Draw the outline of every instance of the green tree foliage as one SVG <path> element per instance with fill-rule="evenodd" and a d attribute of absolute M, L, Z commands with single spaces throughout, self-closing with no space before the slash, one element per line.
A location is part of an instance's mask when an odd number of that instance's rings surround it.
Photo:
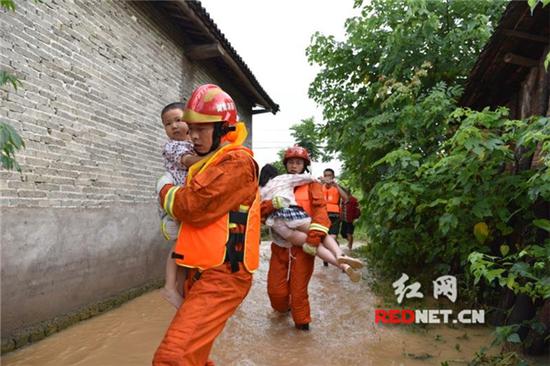
<path fill-rule="evenodd" d="M 479 52 L 492 32 L 493 26 L 504 8 L 505 1 L 477 1 L 461 0 L 457 1 L 389 0 L 373 0 L 361 8 L 361 15 L 350 19 L 346 22 L 347 38 L 344 42 L 337 42 L 334 37 L 315 34 L 307 51 L 310 62 L 318 64 L 321 69 L 310 87 L 310 96 L 322 106 L 326 124 L 323 135 L 327 138 L 327 152 L 339 151 L 347 167 L 363 171 L 368 169 L 368 173 L 359 180 L 368 190 L 379 177 L 369 166 L 401 143 L 395 135 L 401 133 L 394 124 L 396 110 L 388 109 L 384 93 L 396 92 L 402 83 L 412 79 L 418 69 L 428 61 L 430 67 L 424 67 L 425 74 L 415 80 L 420 95 L 442 82 L 451 87 L 464 81 Z M 451 90 L 455 97 L 459 95 L 459 90 Z M 391 79 L 393 88 L 389 89 L 387 83 Z M 372 124 L 366 122 L 373 117 Z"/>
<path fill-rule="evenodd" d="M 0 7 L 4 8 L 5 10 L 14 11 L 15 11 L 15 4 L 13 0 L 0 0 Z"/>
<path fill-rule="evenodd" d="M 0 161 L 3 168 L 9 170 L 15 169 L 21 172 L 21 169 L 15 158 L 15 151 L 20 149 L 24 147 L 25 145 L 19 134 L 17 132 L 12 126 L 4 122 L 0 122 L 0 146 L 1 152 Z"/>
<path fill-rule="evenodd" d="M 550 3 L 550 0 L 527 0 L 532 12 L 533 12 L 536 7 L 540 4 L 544 7 Z"/>
<path fill-rule="evenodd" d="M 274 166 L 278 170 L 279 174 L 283 174 L 286 173 L 286 169 L 283 163 L 284 153 L 285 153 L 285 149 L 280 149 L 277 154 L 278 158 L 276 161 L 269 163 L 270 164 Z"/>
<path fill-rule="evenodd" d="M 375 0 L 361 6 L 361 15 L 346 21 L 347 39 L 338 43 L 333 37 L 315 34 L 307 51 L 310 62 L 318 64 L 321 70 L 310 87 L 310 96 L 322 106 L 326 124 L 320 133 L 328 142 L 328 150 L 338 151 L 343 160 L 346 177 L 365 193 L 362 202 L 370 240 L 369 255 L 389 273 L 404 271 L 415 274 L 430 268 L 437 273 L 464 273 L 471 252 L 487 253 L 507 244 L 514 254 L 530 245 L 537 245 L 533 209 L 535 202 L 550 199 L 550 180 L 547 157 L 538 169 L 516 172 L 513 168 L 520 151 L 527 157 L 533 153 L 537 144 L 543 144 L 543 157 L 550 149 L 548 119 L 536 118 L 525 121 L 510 120 L 506 109 L 477 112 L 457 107 L 463 84 L 480 51 L 488 39 L 506 4 L 502 1 L 390 1 Z"/>
<path fill-rule="evenodd" d="M 348 20 L 346 24 L 347 38 L 345 42 L 336 42 L 334 37 L 315 34 L 307 51 L 310 62 L 319 64 L 322 69 L 310 87 L 310 95 L 323 106 L 326 119 L 337 124 L 345 123 L 346 118 L 373 112 L 371 107 L 381 83 L 380 77 L 389 77 L 402 81 L 410 78 L 414 70 L 428 60 L 433 66 L 426 78 L 422 82 L 425 90 L 442 81 L 449 83 L 464 81 L 480 50 L 493 31 L 493 25 L 498 19 L 505 5 L 505 1 L 474 1 L 374 0 L 362 7 L 360 16 Z"/>
<path fill-rule="evenodd" d="M 430 268 L 442 273 L 461 273 L 472 251 L 489 252 L 491 248 L 507 245 L 515 252 L 527 246 L 536 244 L 537 228 L 532 223 L 535 218 L 533 208 L 537 200 L 550 200 L 550 160 L 547 153 L 550 149 L 550 120 L 538 116 L 526 121 L 509 120 L 507 109 L 477 112 L 461 108 L 455 109 L 453 101 L 459 90 L 438 85 L 422 96 L 414 76 L 409 83 L 387 82 L 388 88 L 394 88 L 397 83 L 400 92 L 391 92 L 384 100 L 388 108 L 394 109 L 393 118 L 383 114 L 367 120 L 375 125 L 379 122 L 392 124 L 396 130 L 387 140 L 401 142 L 378 160 L 371 163 L 370 170 L 356 173 L 377 177 L 368 192 L 366 203 L 366 216 L 369 220 L 368 233 L 372 241 L 369 252 L 377 262 L 394 271 L 405 269 L 412 273 Z M 528 156 L 534 152 L 538 143 L 542 143 L 546 155 L 540 168 L 515 173 L 510 169 L 518 158 L 515 148 Z M 380 144 L 379 130 L 368 128 L 364 143 Z M 422 68 L 416 75 L 423 74 Z"/>
<path fill-rule="evenodd" d="M 16 90 L 18 86 L 21 86 L 21 82 L 13 75 L 3 70 L 0 70 L 0 86 L 2 86 L 9 83 L 13 86 Z"/>
<path fill-rule="evenodd" d="M 313 117 L 312 117 L 301 120 L 300 124 L 296 124 L 291 127 L 291 134 L 297 144 L 307 149 L 309 153 L 312 160 L 317 161 L 323 158 L 323 151 L 321 147 L 323 140 L 319 132 L 319 126 L 315 122 Z"/>
<path fill-rule="evenodd" d="M 312 117 L 301 120 L 299 124 L 294 124 L 291 128 L 292 133 L 291 134 L 295 141 L 295 143 L 307 149 L 312 160 L 315 161 L 323 158 L 323 152 L 321 147 L 322 143 L 322 138 L 319 131 L 319 127 L 315 122 L 313 117 Z M 280 174 L 286 173 L 286 169 L 283 164 L 284 154 L 286 149 L 282 149 L 277 152 L 278 159 L 270 164 L 275 166 Z"/>
<path fill-rule="evenodd" d="M 317 34 L 308 50 L 310 61 L 320 64 L 321 70 L 310 88 L 310 95 L 323 106 L 325 118 L 328 122 L 322 132 L 330 148 L 339 151 L 344 162 L 344 175 L 364 192 L 362 217 L 370 240 L 368 251 L 372 264 L 379 265 L 389 277 L 401 272 L 434 275 L 451 273 L 462 277 L 471 275 L 475 284 L 482 279 L 490 286 L 506 287 L 517 293 L 528 294 L 534 301 L 550 297 L 549 259 L 550 241 L 541 239 L 541 230 L 550 230 L 550 222 L 536 215 L 536 205 L 550 200 L 550 120 L 537 116 L 526 120 L 513 120 L 506 109 L 475 111 L 456 107 L 462 91 L 462 84 L 503 9 L 503 3 L 462 1 L 434 2 L 408 1 L 399 2 L 374 0 L 362 8 L 362 15 L 347 22 L 347 40 L 342 42 Z M 512 342 L 521 342 L 517 332 L 521 323 L 497 328 L 497 339 Z M 519 170 L 517 162 L 531 157 L 537 148 L 541 148 L 541 163 L 532 169 Z M 532 319 L 527 326 L 540 334 L 541 324 Z"/>
<path fill-rule="evenodd" d="M 25 146 L 23 141 L 15 129 L 7 123 L 0 121 L 0 162 L 3 168 L 9 170 L 16 169 L 21 172 L 21 169 L 15 158 L 15 152 Z M 21 85 L 20 81 L 13 75 L 3 70 L 0 70 L 0 87 L 2 87 L 6 84 L 11 83 L 14 89 Z M 15 3 L 11 0 L 0 0 L 0 6 L 6 11 L 15 11 Z"/>

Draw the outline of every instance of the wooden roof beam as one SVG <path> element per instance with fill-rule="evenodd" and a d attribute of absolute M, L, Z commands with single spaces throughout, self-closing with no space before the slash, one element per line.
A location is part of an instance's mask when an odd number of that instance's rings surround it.
<path fill-rule="evenodd" d="M 511 37 L 538 42 L 547 44 L 550 43 L 550 39 L 546 37 L 527 33 L 513 30 L 506 29 L 502 31 L 504 35 Z"/>
<path fill-rule="evenodd" d="M 538 65 L 539 61 L 511 53 L 510 52 L 505 54 L 504 58 L 504 62 L 507 63 L 521 66 L 526 67 L 534 67 Z"/>
<path fill-rule="evenodd" d="M 225 53 L 221 45 L 217 42 L 215 43 L 189 46 L 184 49 L 186 56 L 192 60 L 201 60 L 218 57 L 224 57 Z"/>
<path fill-rule="evenodd" d="M 266 113 L 273 112 L 269 109 L 252 109 L 251 114 L 253 115 Z"/>
<path fill-rule="evenodd" d="M 222 45 L 223 53 L 220 58 L 233 70 L 237 77 L 256 98 L 259 103 L 264 106 L 269 106 L 269 104 L 258 91 L 247 77 L 233 58 L 229 54 L 227 50 L 227 53 Z M 178 0 L 174 4 L 178 6 L 183 13 L 206 34 L 214 41 L 217 41 L 216 37 L 212 33 L 212 32 L 193 11 L 189 6 L 185 0 Z"/>

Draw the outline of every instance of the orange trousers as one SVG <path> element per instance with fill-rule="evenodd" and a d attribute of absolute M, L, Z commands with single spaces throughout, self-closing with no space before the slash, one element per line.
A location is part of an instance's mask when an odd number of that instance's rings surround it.
<path fill-rule="evenodd" d="M 225 263 L 223 265 L 203 271 L 199 280 L 195 281 L 188 292 L 182 305 L 178 310 L 154 356 L 153 365 L 158 366 L 198 366 L 213 365 L 213 361 L 208 361 L 208 357 L 215 339 L 222 331 L 227 320 L 235 311 L 249 292 L 252 282 L 252 275 L 243 268 L 241 262 L 239 272 L 231 273 L 229 264 Z"/>
<path fill-rule="evenodd" d="M 308 285 L 314 269 L 314 257 L 304 252 L 301 247 L 295 246 L 289 249 L 281 247 L 273 243 L 271 245 L 271 256 L 268 274 L 267 287 L 268 294 L 272 307 L 279 312 L 285 312 L 290 309 L 293 319 L 296 324 L 305 324 L 311 322 L 310 309 L 308 297 Z"/>

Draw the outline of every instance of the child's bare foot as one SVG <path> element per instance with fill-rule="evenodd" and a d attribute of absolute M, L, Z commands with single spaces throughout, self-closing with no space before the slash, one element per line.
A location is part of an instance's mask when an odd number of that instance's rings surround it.
<path fill-rule="evenodd" d="M 359 259 L 343 255 L 337 258 L 338 265 L 339 264 L 346 264 L 350 266 L 354 269 L 359 269 L 363 267 L 364 266 L 363 262 Z"/>
<path fill-rule="evenodd" d="M 351 266 L 348 265 L 347 264 L 343 270 L 348 276 L 352 282 L 359 282 L 361 279 L 361 274 L 359 271 L 355 271 Z"/>
<path fill-rule="evenodd" d="M 183 297 L 180 295 L 176 289 L 173 289 L 165 287 L 161 290 L 161 294 L 163 298 L 171 304 L 177 309 L 180 307 L 183 301 Z"/>

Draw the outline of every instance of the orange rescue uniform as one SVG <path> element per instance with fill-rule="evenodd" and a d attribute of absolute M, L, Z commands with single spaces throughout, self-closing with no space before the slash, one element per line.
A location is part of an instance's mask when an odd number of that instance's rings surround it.
<path fill-rule="evenodd" d="M 322 188 L 325 200 L 327 204 L 327 211 L 331 213 L 339 213 L 340 211 L 340 194 L 337 188 L 333 186 L 328 188 L 324 185 L 323 184 Z"/>
<path fill-rule="evenodd" d="M 223 329 L 227 320 L 234 312 L 248 293 L 252 282 L 252 275 L 242 262 L 238 263 L 238 271 L 232 272 L 230 264 L 226 262 L 209 268 L 199 267 L 203 270 L 200 277 L 186 292 L 185 301 L 177 312 L 154 356 L 153 365 L 205 366 L 214 364 L 207 359 L 214 341 Z M 176 190 L 170 185 L 166 185 L 160 192 L 160 200 L 164 203 L 168 194 L 172 195 L 170 209 L 174 217 L 189 226 L 194 227 L 195 233 L 200 232 L 200 228 L 219 223 L 221 217 L 225 216 L 231 211 L 238 212 L 242 205 L 251 206 L 256 198 L 258 189 L 257 165 L 246 148 L 233 148 L 223 153 L 205 169 L 192 177 L 185 186 Z M 183 259 L 177 264 L 193 267 Z M 185 237 L 184 226 L 180 235 Z"/>
<path fill-rule="evenodd" d="M 267 289 L 272 308 L 280 312 L 291 311 L 294 322 L 298 325 L 309 324 L 311 320 L 308 296 L 308 285 L 314 269 L 314 263 L 315 257 L 304 252 L 300 246 L 293 246 L 287 249 L 272 242 L 271 247 L 272 252 L 269 267 Z M 317 247 L 327 234 L 330 224 L 321 185 L 316 182 L 295 188 L 296 203 L 303 208 L 312 219 L 306 242 Z M 268 216 L 274 209 L 271 201 L 263 201 L 261 206 L 262 210 L 262 217 Z"/>

